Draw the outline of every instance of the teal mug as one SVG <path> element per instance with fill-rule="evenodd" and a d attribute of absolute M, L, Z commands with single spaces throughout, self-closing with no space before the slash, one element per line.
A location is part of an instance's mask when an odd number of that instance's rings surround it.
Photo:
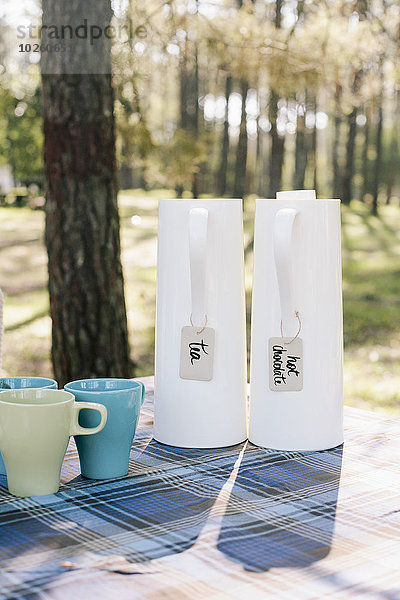
<path fill-rule="evenodd" d="M 4 377 L 0 379 L 0 392 L 12 389 L 24 389 L 37 388 L 46 389 L 44 388 L 53 389 L 57 389 L 58 383 L 53 379 L 41 377 Z M 1 453 L 0 454 L 0 475 L 6 475 L 6 470 Z"/>
<path fill-rule="evenodd" d="M 129 456 L 139 417 L 140 409 L 144 399 L 145 391 L 144 385 L 140 382 L 127 379 L 109 378 L 87 379 L 71 382 L 65 385 L 64 389 L 74 395 L 77 402 L 96 403 L 104 405 L 107 409 L 107 422 L 103 430 L 95 436 L 88 437 L 79 435 L 75 436 L 81 467 L 81 472 L 84 477 L 91 479 L 107 479 L 121 477 L 127 475 L 129 467 Z M 97 425 L 99 415 L 87 410 L 82 410 L 80 414 L 80 424 L 85 427 L 93 427 Z"/>
<path fill-rule="evenodd" d="M 6 390 L 15 389 L 38 388 L 44 389 L 45 388 L 53 389 L 57 389 L 58 386 L 57 382 L 53 379 L 41 377 L 4 377 L 0 379 L 0 392 Z"/>

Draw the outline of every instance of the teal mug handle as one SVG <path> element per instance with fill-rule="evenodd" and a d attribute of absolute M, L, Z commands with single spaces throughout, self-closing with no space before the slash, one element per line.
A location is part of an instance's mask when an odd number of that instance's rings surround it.
<path fill-rule="evenodd" d="M 143 383 L 141 382 L 139 382 L 142 388 L 141 403 L 142 406 L 145 398 L 145 387 Z"/>

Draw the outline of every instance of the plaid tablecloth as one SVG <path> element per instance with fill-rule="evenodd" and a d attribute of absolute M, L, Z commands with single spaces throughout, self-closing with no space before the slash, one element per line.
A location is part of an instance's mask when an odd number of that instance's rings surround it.
<path fill-rule="evenodd" d="M 5 479 L 0 477 L 0 599 L 115 600 L 221 600 L 225 599 L 256 600 L 266 598 L 296 600 L 358 598 L 388 600 L 400 599 L 400 420 L 347 407 L 345 413 L 346 436 L 344 446 L 329 451 L 309 453 L 285 453 L 260 449 L 248 443 L 220 450 L 184 450 L 161 445 L 151 439 L 152 411 L 152 379 L 147 379 L 148 392 L 131 455 L 129 477 L 105 482 L 88 481 L 80 477 L 76 447 L 71 441 L 64 464 L 61 491 L 53 496 L 19 499 L 8 494 Z"/>

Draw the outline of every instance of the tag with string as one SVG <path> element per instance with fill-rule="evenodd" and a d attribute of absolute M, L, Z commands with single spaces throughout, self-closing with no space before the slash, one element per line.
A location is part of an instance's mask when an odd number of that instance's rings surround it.
<path fill-rule="evenodd" d="M 274 337 L 269 339 L 269 386 L 271 391 L 281 392 L 288 391 L 301 391 L 303 388 L 303 345 L 302 340 L 299 336 L 301 331 L 301 321 L 298 311 L 295 311 L 295 315 L 298 321 L 298 330 L 295 336 L 291 338 L 285 337 L 283 331 L 283 326 L 281 320 L 281 337 Z"/>
<path fill-rule="evenodd" d="M 180 376 L 183 379 L 206 381 L 212 380 L 213 374 L 214 349 L 215 341 L 215 329 L 207 327 L 207 278 L 206 274 L 207 268 L 207 256 L 208 222 L 209 216 L 207 208 L 195 207 L 189 211 L 188 219 L 190 276 L 191 292 L 191 302 L 192 312 L 190 316 L 191 326 L 184 326 L 181 331 Z"/>
<path fill-rule="evenodd" d="M 213 374 L 214 347 L 215 345 L 215 330 L 207 326 L 207 316 L 205 316 L 204 327 L 193 326 L 192 317 L 190 318 L 191 326 L 184 326 L 181 331 L 180 373 L 180 378 L 185 379 L 204 381 L 208 381 L 212 380 Z"/>

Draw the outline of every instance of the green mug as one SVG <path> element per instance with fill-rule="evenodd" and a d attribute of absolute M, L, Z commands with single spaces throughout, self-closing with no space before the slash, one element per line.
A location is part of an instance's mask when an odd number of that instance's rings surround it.
<path fill-rule="evenodd" d="M 26 389 L 3 391 L 0 395 L 0 445 L 7 471 L 9 492 L 18 497 L 39 496 L 56 493 L 59 488 L 62 463 L 71 435 L 94 435 L 103 429 L 107 419 L 107 410 L 103 405 L 94 403 L 76 402 L 73 394 L 61 390 L 30 388 Z M 84 408 L 100 412 L 101 418 L 98 426 L 90 428 L 81 427 L 78 422 L 80 411 Z"/>

